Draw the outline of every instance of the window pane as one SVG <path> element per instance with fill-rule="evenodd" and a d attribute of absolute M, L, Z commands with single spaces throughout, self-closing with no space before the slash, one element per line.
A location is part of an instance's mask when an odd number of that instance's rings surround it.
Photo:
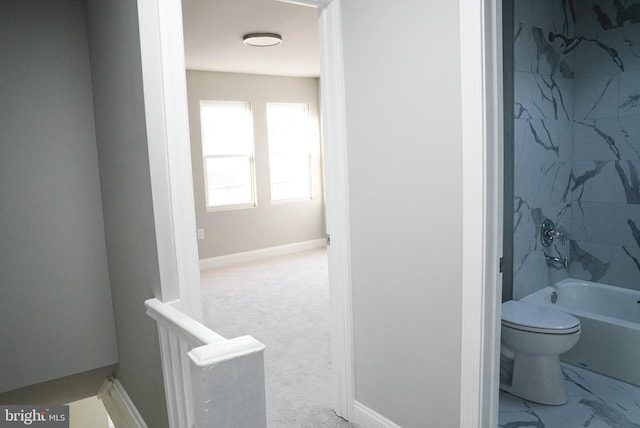
<path fill-rule="evenodd" d="M 253 199 L 251 166 L 251 159 L 248 157 L 210 157 L 205 160 L 207 180 L 207 197 L 208 206 L 224 206 L 249 204 L 253 203 Z"/>
<path fill-rule="evenodd" d="M 253 129 L 249 103 L 239 102 L 203 102 L 201 104 L 201 121 L 203 150 L 204 156 L 211 155 L 251 154 L 253 150 Z"/>
<path fill-rule="evenodd" d="M 246 102 L 208 101 L 201 101 L 200 108 L 203 153 L 205 160 L 205 175 L 207 202 L 207 207 L 221 207 L 237 205 L 254 205 L 255 199 L 253 172 L 253 130 L 250 104 Z"/>
<path fill-rule="evenodd" d="M 278 104 L 268 103 L 267 108 L 268 135 L 270 159 L 271 195 L 272 200 L 311 198 L 310 183 L 310 135 L 308 109 L 305 104 Z"/>

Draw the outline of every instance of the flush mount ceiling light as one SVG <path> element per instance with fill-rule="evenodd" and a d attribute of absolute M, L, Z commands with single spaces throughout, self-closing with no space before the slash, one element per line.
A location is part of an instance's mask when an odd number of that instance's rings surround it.
<path fill-rule="evenodd" d="M 250 33 L 243 36 L 243 42 L 245 45 L 257 47 L 265 47 L 274 46 L 278 45 L 282 43 L 282 39 L 281 35 L 273 33 Z"/>

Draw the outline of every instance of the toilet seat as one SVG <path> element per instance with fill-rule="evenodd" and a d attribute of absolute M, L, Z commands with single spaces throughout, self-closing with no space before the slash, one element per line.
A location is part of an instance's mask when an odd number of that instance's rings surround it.
<path fill-rule="evenodd" d="M 565 334 L 571 334 L 580 331 L 580 321 L 575 317 L 570 314 L 560 310 L 546 306 L 522 301 L 514 301 L 512 300 L 502 303 L 502 325 L 506 327 L 529 332 L 560 335 Z"/>

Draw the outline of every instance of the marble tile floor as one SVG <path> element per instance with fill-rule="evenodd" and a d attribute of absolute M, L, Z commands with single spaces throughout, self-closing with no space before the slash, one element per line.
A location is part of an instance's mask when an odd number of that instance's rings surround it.
<path fill-rule="evenodd" d="M 571 365 L 563 363 L 563 369 L 569 402 L 562 406 L 545 406 L 529 402 L 504 392 L 500 390 L 499 428 L 576 428 L 580 427 L 597 428 L 640 428 L 640 388 L 590 371 Z"/>

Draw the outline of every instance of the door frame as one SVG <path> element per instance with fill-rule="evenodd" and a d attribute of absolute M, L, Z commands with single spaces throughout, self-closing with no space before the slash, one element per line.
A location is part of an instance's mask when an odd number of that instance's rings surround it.
<path fill-rule="evenodd" d="M 498 262 L 502 249 L 502 171 L 501 0 L 459 0 L 463 129 L 463 250 L 461 394 L 460 413 L 461 427 L 497 427 L 500 324 L 500 277 Z M 180 300 L 182 311 L 202 322 L 202 314 L 190 151 L 182 23 L 181 0 L 137 0 L 151 179 L 161 284 L 160 301 Z M 350 251 L 347 143 L 340 4 L 341 0 L 276 0 L 319 7 L 322 79 L 322 101 L 327 229 L 331 236 L 329 259 L 334 408 L 337 414 L 352 421 L 355 392 Z"/>

